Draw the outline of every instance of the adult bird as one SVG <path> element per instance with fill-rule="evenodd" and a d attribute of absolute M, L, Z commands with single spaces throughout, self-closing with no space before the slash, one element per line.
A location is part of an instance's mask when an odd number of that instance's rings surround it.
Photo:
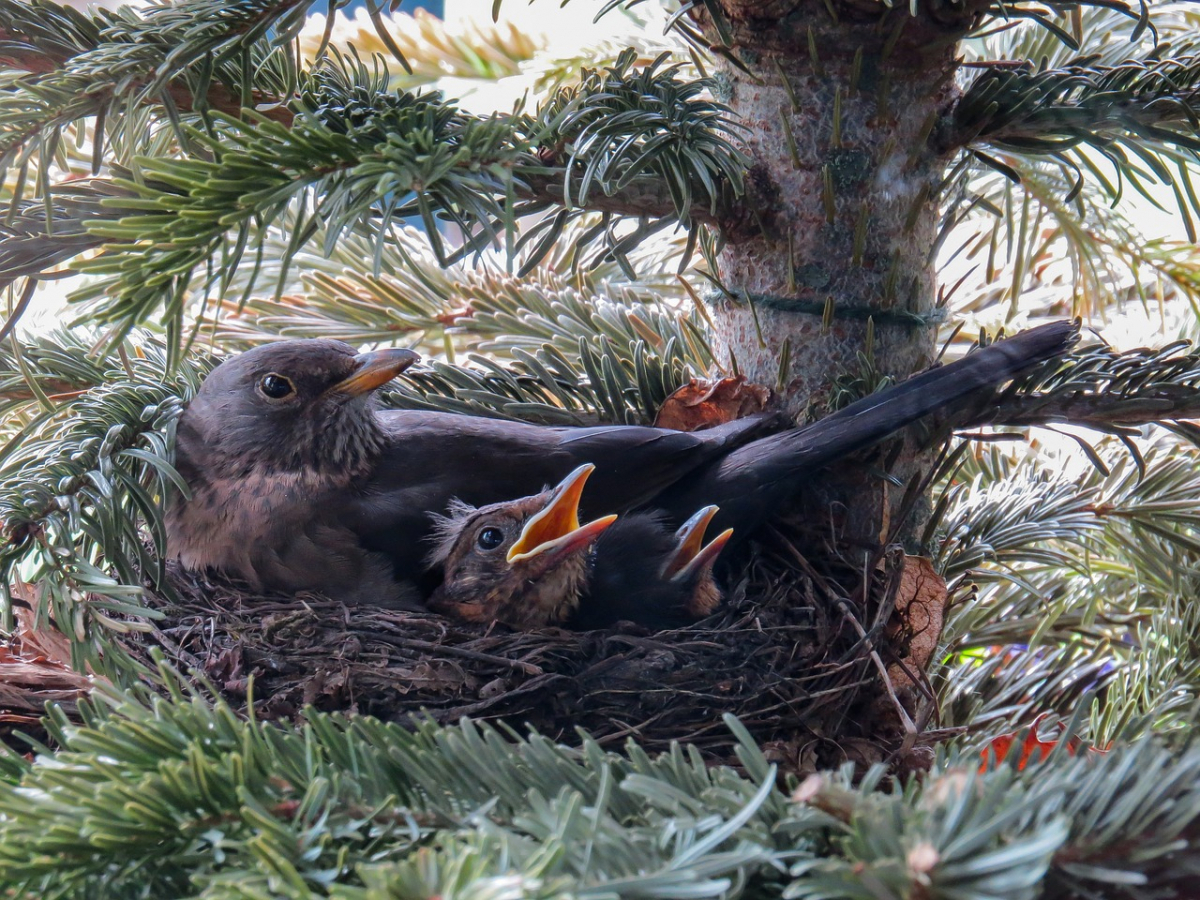
<path fill-rule="evenodd" d="M 227 360 L 212 371 L 183 414 L 177 430 L 177 469 L 190 487 L 190 498 L 177 497 L 167 512 L 168 550 L 190 569 L 212 569 L 270 592 L 318 591 L 344 601 L 408 607 L 418 602 L 413 583 L 425 577 L 431 512 L 445 511 L 453 498 L 476 507 L 534 494 L 586 462 L 596 465 L 591 488 L 603 513 L 655 508 L 673 525 L 705 505 L 721 506 L 716 528 L 734 527 L 742 538 L 790 498 L 819 467 L 879 441 L 928 413 L 1000 384 L 1031 366 L 1064 353 L 1075 339 L 1074 325 L 1064 321 L 1034 328 L 869 396 L 813 424 L 772 434 L 770 421 L 752 417 L 691 434 L 641 426 L 550 427 L 441 412 L 376 409 L 372 391 L 415 362 L 410 350 L 385 350 L 359 355 L 350 346 L 331 340 L 287 341 L 261 346 Z"/>
<path fill-rule="evenodd" d="M 441 569 L 444 578 L 428 602 L 431 610 L 468 622 L 500 621 L 519 630 L 553 624 L 591 630 L 627 620 L 661 629 L 681 626 L 715 611 L 722 595 L 712 573 L 713 564 L 732 533 L 727 530 L 705 545 L 703 535 L 716 507 L 705 507 L 674 532 L 660 515 L 639 512 L 601 517 L 580 525 L 579 512 L 582 489 L 595 467 L 588 463 L 571 472 L 562 482 L 535 495 L 476 508 L 454 502 L 447 517 L 437 517 L 437 538 L 429 563 Z"/>

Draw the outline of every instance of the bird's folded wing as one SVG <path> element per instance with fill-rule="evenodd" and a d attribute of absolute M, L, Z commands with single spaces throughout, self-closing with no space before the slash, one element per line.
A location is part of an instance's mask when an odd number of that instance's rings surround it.
<path fill-rule="evenodd" d="M 811 425 L 762 438 L 736 449 L 665 490 L 653 503 L 677 521 L 704 504 L 720 506 L 713 529 L 733 528 L 739 538 L 748 535 L 794 494 L 804 480 L 835 460 L 879 442 L 922 417 L 999 386 L 1032 366 L 1065 353 L 1077 338 L 1077 329 L 1070 321 L 1040 326 L 973 352 L 963 359 L 932 369 L 866 397 Z"/>
<path fill-rule="evenodd" d="M 692 434 L 640 426 L 604 426 L 581 428 L 557 428 L 439 412 L 396 410 L 378 413 L 387 435 L 387 445 L 372 475 L 356 486 L 356 496 L 347 509 L 347 522 L 368 548 L 388 554 L 402 576 L 421 570 L 435 513 L 444 513 L 453 498 L 477 506 L 528 496 L 557 481 L 586 461 L 597 466 L 582 503 L 588 516 L 620 512 L 648 500 L 679 479 L 777 426 L 770 417 L 753 417 Z"/>

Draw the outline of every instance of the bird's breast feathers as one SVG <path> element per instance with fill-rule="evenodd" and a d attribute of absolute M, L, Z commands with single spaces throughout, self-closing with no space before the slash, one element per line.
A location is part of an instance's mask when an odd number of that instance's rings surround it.
<path fill-rule="evenodd" d="M 169 553 L 191 569 L 211 568 L 255 581 L 256 560 L 263 554 L 278 550 L 289 542 L 289 536 L 303 534 L 328 507 L 328 498 L 331 491 L 327 478 L 316 473 L 303 471 L 291 473 L 252 473 L 238 478 L 218 478 L 191 484 L 193 498 L 173 504 L 167 515 Z"/>

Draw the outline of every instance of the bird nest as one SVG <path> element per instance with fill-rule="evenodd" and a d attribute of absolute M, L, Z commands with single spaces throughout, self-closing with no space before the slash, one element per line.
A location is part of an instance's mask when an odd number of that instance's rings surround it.
<path fill-rule="evenodd" d="M 805 771 L 846 761 L 869 762 L 887 759 L 917 766 L 925 755 L 918 725 L 930 704 L 922 673 L 938 635 L 946 589 L 925 562 L 895 550 L 881 555 L 863 591 L 861 568 L 814 569 L 787 539 L 772 531 L 748 553 L 739 579 L 719 612 L 687 628 L 655 632 L 626 622 L 613 629 L 577 632 L 554 628 L 526 632 L 456 622 L 433 614 L 345 606 L 320 597 L 276 598 L 251 596 L 233 586 L 173 571 L 177 600 L 161 607 L 167 616 L 149 633 L 138 637 L 142 654 L 155 646 L 181 669 L 199 672 L 238 709 L 251 703 L 260 717 L 289 718 L 308 705 L 323 710 L 356 711 L 396 722 L 427 717 L 447 724 L 467 715 L 571 742 L 580 728 L 607 746 L 632 738 L 649 751 L 666 749 L 674 740 L 692 743 L 714 761 L 731 761 L 733 738 L 722 717 L 732 713 L 786 770 Z"/>

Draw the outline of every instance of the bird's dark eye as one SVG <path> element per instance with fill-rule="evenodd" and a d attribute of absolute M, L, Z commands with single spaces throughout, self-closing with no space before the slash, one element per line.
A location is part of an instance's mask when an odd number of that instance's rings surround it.
<path fill-rule="evenodd" d="M 493 527 L 486 527 L 480 531 L 477 537 L 477 545 L 484 550 L 493 550 L 500 546 L 504 540 L 504 535 L 500 528 Z"/>
<path fill-rule="evenodd" d="M 269 373 L 260 379 L 259 386 L 262 393 L 270 399 L 278 400 L 286 398 L 295 393 L 295 387 L 291 380 L 284 376 L 274 373 Z"/>

